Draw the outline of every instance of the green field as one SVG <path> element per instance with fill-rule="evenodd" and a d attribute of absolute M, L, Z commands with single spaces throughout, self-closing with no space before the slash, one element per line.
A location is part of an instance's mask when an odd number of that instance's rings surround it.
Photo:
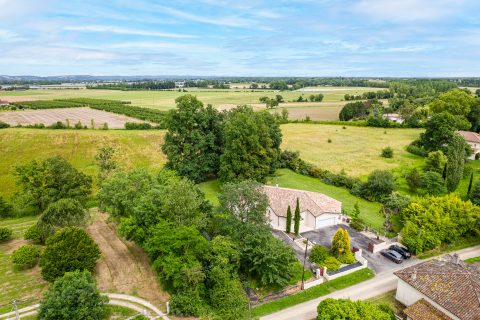
<path fill-rule="evenodd" d="M 417 166 L 423 162 L 422 158 L 411 154 L 405 151 L 405 147 L 419 136 L 421 129 L 386 129 L 380 128 L 343 126 L 333 125 L 301 124 L 282 124 L 283 141 L 281 149 L 299 151 L 301 158 L 316 165 L 320 168 L 329 170 L 337 173 L 343 170 L 349 175 L 361 177 L 367 175 L 375 169 L 390 170 Z M 390 159 L 382 158 L 380 154 L 383 148 L 389 146 L 394 149 L 394 157 Z M 330 144 L 327 140 L 332 139 Z"/>
<path fill-rule="evenodd" d="M 168 91 L 130 91 L 108 90 L 94 90 L 88 89 L 74 90 L 70 89 L 56 90 L 49 89 L 6 92 L 0 92 L 0 100 L 12 100 L 7 97 L 24 98 L 30 100 L 43 100 L 67 98 L 79 97 L 108 99 L 130 101 L 134 105 L 165 110 L 172 109 L 175 105 L 175 99 L 180 96 L 189 93 L 196 95 L 204 104 L 211 104 L 215 107 L 225 106 L 229 107 L 241 104 L 259 104 L 259 97 L 266 96 L 273 98 L 278 94 L 282 95 L 285 101 L 296 99 L 303 93 L 305 97 L 314 94 L 321 93 L 325 95 L 324 100 L 326 106 L 330 102 L 342 101 L 344 94 L 359 94 L 369 91 L 376 91 L 380 88 L 324 87 L 317 92 L 309 92 L 287 91 L 283 92 L 263 91 L 256 91 L 237 89 L 223 90 L 187 88 L 188 92 Z"/>
<path fill-rule="evenodd" d="M 164 131 L 134 131 L 112 130 L 107 131 L 95 130 L 48 130 L 11 128 L 0 130 L 0 149 L 2 153 L 0 160 L 0 194 L 9 198 L 15 191 L 15 179 L 13 175 L 13 170 L 16 165 L 28 162 L 34 159 L 40 160 L 57 155 L 63 156 L 77 168 L 93 177 L 97 176 L 97 168 L 94 161 L 94 157 L 99 147 L 110 146 L 116 149 L 115 158 L 122 167 L 128 169 L 142 167 L 152 170 L 159 170 L 167 160 L 161 151 L 161 146 L 163 141 Z"/>

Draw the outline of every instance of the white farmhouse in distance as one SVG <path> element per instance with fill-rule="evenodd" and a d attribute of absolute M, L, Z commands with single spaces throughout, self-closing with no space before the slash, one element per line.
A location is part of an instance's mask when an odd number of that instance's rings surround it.
<path fill-rule="evenodd" d="M 472 155 L 467 159 L 473 160 L 475 159 L 475 155 L 479 153 L 480 153 L 480 134 L 479 134 L 475 132 L 467 131 L 458 131 L 458 132 L 466 141 L 472 149 Z"/>
<path fill-rule="evenodd" d="M 294 214 L 296 206 L 296 202 L 298 197 L 301 218 L 300 225 L 300 232 L 308 231 L 334 225 L 341 223 L 343 218 L 342 214 L 342 203 L 332 198 L 322 194 L 314 192 L 270 186 L 264 186 L 263 189 L 268 198 L 269 204 L 267 211 L 271 226 L 275 229 L 284 231 L 286 230 L 287 210 L 289 205 L 292 213 L 292 219 L 291 230 L 294 231 Z"/>

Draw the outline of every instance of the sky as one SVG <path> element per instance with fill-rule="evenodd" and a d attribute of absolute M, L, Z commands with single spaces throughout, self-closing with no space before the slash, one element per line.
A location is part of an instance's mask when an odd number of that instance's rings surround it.
<path fill-rule="evenodd" d="M 225 0 L 169 1 L 137 0 L 0 0 L 0 74 L 50 76 L 59 75 L 170 75 L 221 76 L 336 76 L 377 77 L 449 77 L 480 76 L 480 0 L 323 0 L 229 1 Z"/>

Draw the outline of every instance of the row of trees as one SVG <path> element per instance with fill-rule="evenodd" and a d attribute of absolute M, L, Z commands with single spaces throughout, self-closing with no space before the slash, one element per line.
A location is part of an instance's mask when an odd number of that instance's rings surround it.
<path fill-rule="evenodd" d="M 167 167 L 173 169 L 180 175 L 188 178 L 195 182 L 200 182 L 217 176 L 223 181 L 238 181 L 248 179 L 263 181 L 269 174 L 273 173 L 277 165 L 282 137 L 281 131 L 275 117 L 267 112 L 254 112 L 252 108 L 245 106 L 240 106 L 227 112 L 221 113 L 210 106 L 205 107 L 197 98 L 191 95 L 186 95 L 176 99 L 177 108 L 169 112 L 166 123 L 168 129 L 162 149 L 168 160 Z"/>

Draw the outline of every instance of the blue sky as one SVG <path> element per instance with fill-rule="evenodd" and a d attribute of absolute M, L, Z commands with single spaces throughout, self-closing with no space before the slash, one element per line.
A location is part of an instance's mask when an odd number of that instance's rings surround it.
<path fill-rule="evenodd" d="M 297 76 L 480 76 L 480 0 L 375 0 L 249 1 L 200 0 L 194 1 L 102 0 L 0 0 L 0 74 L 19 75 L 54 75 L 77 74 L 106 75 L 164 75 Z"/>

